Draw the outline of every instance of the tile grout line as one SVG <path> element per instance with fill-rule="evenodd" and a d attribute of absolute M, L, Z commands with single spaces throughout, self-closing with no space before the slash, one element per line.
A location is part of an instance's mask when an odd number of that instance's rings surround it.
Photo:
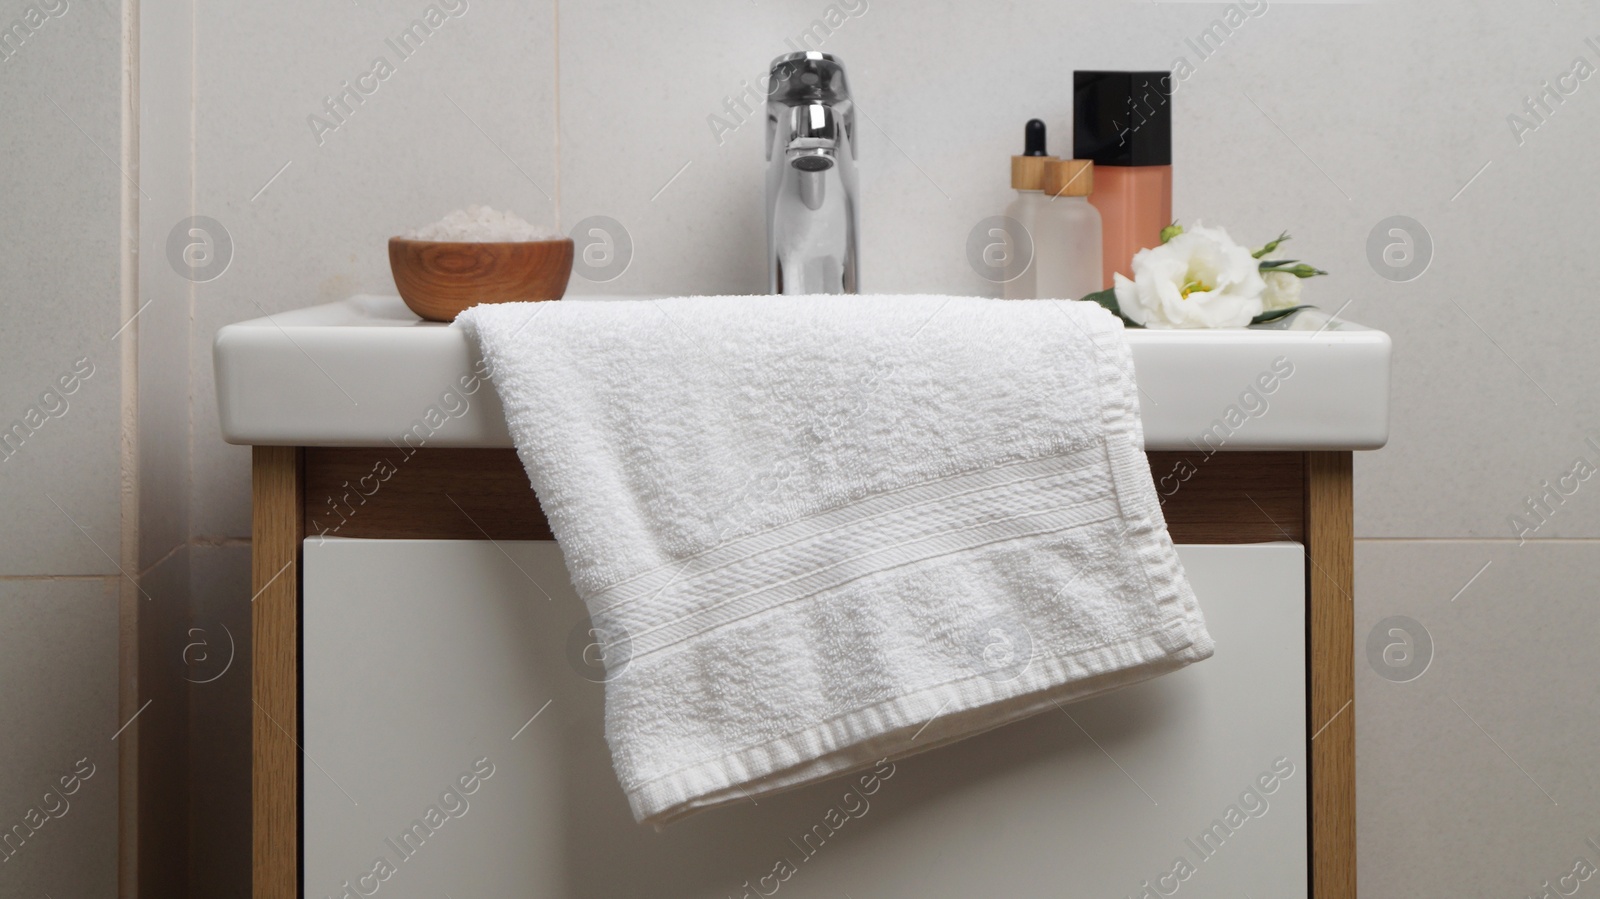
<path fill-rule="evenodd" d="M 553 107 L 556 126 L 552 129 L 554 156 L 553 215 L 556 229 L 563 230 L 562 214 L 561 115 L 560 18 L 559 14 L 560 0 L 555 0 L 552 4 L 553 18 Z"/>
<path fill-rule="evenodd" d="M 121 250 L 119 264 L 119 319 L 130 325 L 115 338 L 119 343 L 119 509 L 121 570 L 139 571 L 138 396 L 138 354 L 140 329 L 134 322 L 139 313 L 139 258 L 141 214 L 138 188 L 123 181 L 120 207 Z M 121 60 L 121 102 L 120 155 L 124 170 L 138 172 L 140 128 L 140 0 L 125 0 L 120 4 Z M 117 596 L 118 670 L 117 701 L 118 717 L 125 721 L 117 736 L 129 727 L 145 708 L 139 705 L 139 619 L 142 614 L 139 583 L 123 576 L 129 583 L 119 584 Z M 118 775 L 116 819 L 118 823 L 116 873 L 119 892 L 136 891 L 138 803 L 138 729 L 128 743 L 117 743 L 115 765 Z"/>
<path fill-rule="evenodd" d="M 40 574 L 36 575 L 0 575 L 0 583 L 25 583 L 35 581 L 45 582 L 60 581 L 121 581 L 121 575 L 87 574 Z"/>
<path fill-rule="evenodd" d="M 138 366 L 139 328 L 134 326 L 140 311 L 138 285 L 138 252 L 141 209 L 136 185 L 132 192 L 125 183 L 121 188 L 120 217 L 121 238 L 118 293 L 120 312 L 118 320 L 126 323 L 113 337 L 119 352 L 119 553 L 121 569 L 138 571 L 138 519 L 139 505 L 138 463 Z M 137 9 L 123 6 L 121 28 L 123 34 L 120 133 L 119 157 L 124 170 L 138 172 L 139 118 L 130 112 L 139 108 L 139 50 L 136 27 Z"/>
<path fill-rule="evenodd" d="M 183 468 L 179 481 L 182 493 L 180 520 L 184 523 L 179 541 L 192 549 L 194 544 L 192 503 L 197 436 L 195 425 L 196 376 L 194 346 L 198 283 L 186 278 L 183 298 L 187 308 L 185 338 L 183 342 L 187 352 L 184 362 L 185 410 L 187 444 L 182 462 Z M 188 5 L 189 21 L 189 92 L 188 165 L 186 174 L 187 214 L 193 216 L 197 212 L 198 174 L 198 4 L 192 0 Z M 186 578 L 182 581 L 187 594 L 192 594 L 192 583 Z M 185 606 L 192 604 L 192 595 L 184 595 Z"/>
<path fill-rule="evenodd" d="M 1513 537 L 1356 537 L 1355 543 L 1425 543 L 1448 544 L 1479 544 L 1483 543 L 1502 544 L 1600 544 L 1600 537 L 1550 538 L 1530 538 L 1524 539 Z"/>

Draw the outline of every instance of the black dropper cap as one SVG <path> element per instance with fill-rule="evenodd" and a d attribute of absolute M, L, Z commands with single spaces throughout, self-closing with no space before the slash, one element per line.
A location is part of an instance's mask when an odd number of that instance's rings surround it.
<path fill-rule="evenodd" d="M 1046 127 L 1044 121 L 1037 119 L 1030 119 L 1025 126 L 1025 147 L 1024 156 L 1048 156 L 1046 149 Z"/>
<path fill-rule="evenodd" d="M 1076 71 L 1074 75 L 1074 157 L 1092 160 L 1097 165 L 1122 166 L 1158 166 L 1171 164 L 1171 113 L 1172 77 L 1170 72 Z"/>

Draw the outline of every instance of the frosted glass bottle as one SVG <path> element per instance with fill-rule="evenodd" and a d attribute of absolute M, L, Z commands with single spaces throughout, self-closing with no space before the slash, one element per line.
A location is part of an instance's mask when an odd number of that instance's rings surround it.
<path fill-rule="evenodd" d="M 1043 191 L 1045 170 L 1051 164 L 1060 160 L 1044 153 L 1044 123 L 1038 120 L 1029 120 L 1026 130 L 1027 149 L 1024 155 L 1011 157 L 1011 185 L 1016 191 L 1016 198 L 1006 207 L 1005 216 L 1017 224 L 1007 226 L 1009 249 L 1017 255 L 1015 263 L 1022 266 L 1021 271 L 1001 284 L 1002 296 L 1008 299 L 1030 299 L 1036 296 L 1037 218 L 1046 201 Z"/>
<path fill-rule="evenodd" d="M 1036 210 L 1033 227 L 1034 247 L 1035 297 L 1042 299 L 1080 299 L 1103 288 L 1102 226 L 1100 214 L 1088 200 L 1093 184 L 1093 166 L 1088 160 L 1060 160 L 1046 166 L 1042 204 Z"/>
<path fill-rule="evenodd" d="M 1002 283 L 1002 296 L 1007 299 L 1031 299 L 1037 297 L 1036 286 L 1038 250 L 1037 234 L 1039 214 L 1046 204 L 1047 199 L 1041 189 L 1019 189 L 1016 197 L 1005 209 L 1006 217 L 1016 222 L 1027 236 L 1028 245 L 1026 267 L 1015 277 Z"/>

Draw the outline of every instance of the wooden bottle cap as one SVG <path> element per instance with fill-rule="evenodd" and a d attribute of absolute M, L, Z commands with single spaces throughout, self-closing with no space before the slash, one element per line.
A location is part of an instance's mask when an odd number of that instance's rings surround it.
<path fill-rule="evenodd" d="M 1011 187 L 1018 190 L 1043 190 L 1045 171 L 1048 163 L 1059 161 L 1057 156 L 1011 156 Z"/>
<path fill-rule="evenodd" d="M 1092 192 L 1093 182 L 1093 161 L 1083 159 L 1053 160 L 1045 169 L 1043 184 L 1044 193 L 1049 196 L 1088 196 Z"/>

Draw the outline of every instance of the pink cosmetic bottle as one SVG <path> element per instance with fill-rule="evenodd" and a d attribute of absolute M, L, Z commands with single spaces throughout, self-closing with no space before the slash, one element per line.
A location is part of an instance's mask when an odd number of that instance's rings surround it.
<path fill-rule="evenodd" d="M 1094 189 L 1088 200 L 1101 212 L 1103 240 L 1103 287 L 1112 287 L 1114 272 L 1132 277 L 1131 259 L 1138 250 L 1160 244 L 1160 231 L 1172 221 L 1171 114 L 1171 76 L 1169 72 L 1078 71 L 1074 73 L 1074 157 L 1094 162 Z"/>

